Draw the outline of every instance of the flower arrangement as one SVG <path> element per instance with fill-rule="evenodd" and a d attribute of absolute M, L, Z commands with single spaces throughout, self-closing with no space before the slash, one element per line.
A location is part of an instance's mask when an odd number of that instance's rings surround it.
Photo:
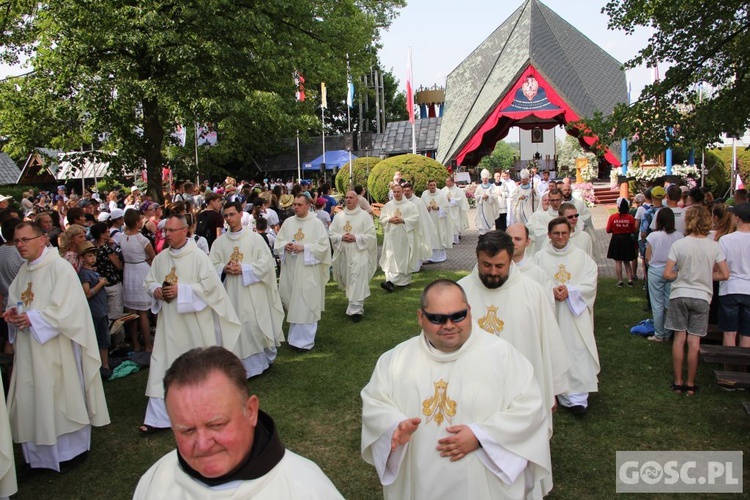
<path fill-rule="evenodd" d="M 637 166 L 629 166 L 627 169 L 627 177 L 633 178 L 637 181 L 650 182 L 666 175 L 666 167 L 661 166 L 645 168 Z M 700 175 L 700 170 L 698 166 L 685 164 L 683 165 L 674 165 L 672 168 L 672 174 L 684 178 L 696 178 Z M 623 176 L 622 167 L 618 167 L 612 170 L 612 177 Z"/>
<path fill-rule="evenodd" d="M 583 183 L 577 183 L 572 185 L 573 190 L 585 203 L 587 207 L 591 207 L 595 206 L 596 202 L 593 185 L 589 182 L 585 182 Z"/>
<path fill-rule="evenodd" d="M 474 208 L 476 205 L 475 191 L 477 187 L 476 183 L 472 182 L 472 183 L 466 186 L 464 193 L 470 208 Z"/>

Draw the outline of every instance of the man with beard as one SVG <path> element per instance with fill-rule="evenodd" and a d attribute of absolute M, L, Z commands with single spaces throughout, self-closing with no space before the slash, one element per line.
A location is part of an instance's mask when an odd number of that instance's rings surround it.
<path fill-rule="evenodd" d="M 521 182 L 516 188 L 512 197 L 511 205 L 513 213 L 513 221 L 528 224 L 533 214 L 537 209 L 540 204 L 540 198 L 534 191 L 531 185 L 530 178 L 530 174 L 527 169 L 523 169 L 520 173 Z"/>
<path fill-rule="evenodd" d="M 598 375 L 600 367 L 593 327 L 594 321 L 593 312 L 597 288 L 597 264 L 584 252 L 569 243 L 571 225 L 567 218 L 559 217 L 549 222 L 548 235 L 552 243 L 534 256 L 535 261 L 553 281 L 553 292 L 555 300 L 555 314 L 566 346 L 571 358 L 571 365 L 568 375 L 569 391 L 558 395 L 558 402 L 577 416 L 584 416 L 587 411 L 589 393 L 598 391 Z"/>
<path fill-rule="evenodd" d="M 301 194 L 295 197 L 293 205 L 295 217 L 285 220 L 274 244 L 274 252 L 281 258 L 281 272 L 279 290 L 282 302 L 287 311 L 287 320 L 290 324 L 288 339 L 289 345 L 303 351 L 307 351 L 313 348 L 318 322 L 325 307 L 325 285 L 328 281 L 331 256 L 329 237 L 325 227 L 318 217 L 310 211 L 310 198 Z"/>
<path fill-rule="evenodd" d="M 382 288 L 390 293 L 394 291 L 396 286 L 404 287 L 410 284 L 412 280 L 413 262 L 413 253 L 419 251 L 416 236 L 419 214 L 416 206 L 411 202 L 405 199 L 402 185 L 393 185 L 393 199 L 386 204 L 381 211 L 380 220 L 384 235 L 382 252 L 379 264 L 385 274 L 386 281 L 381 284 Z"/>
<path fill-rule="evenodd" d="M 566 373 L 569 367 L 567 352 L 555 318 L 550 294 L 538 283 L 523 274 L 511 261 L 515 251 L 513 239 L 503 231 L 491 231 L 480 237 L 476 250 L 477 264 L 469 275 L 459 281 L 467 296 L 480 328 L 505 340 L 518 349 L 532 364 L 543 395 L 546 409 L 550 411 L 555 407 L 555 396 L 568 390 Z M 549 423 L 551 432 L 552 419 L 550 415 Z"/>
<path fill-rule="evenodd" d="M 426 207 L 420 198 L 414 195 L 413 190 L 413 185 L 409 182 L 403 182 L 402 186 L 404 199 L 414 204 L 419 216 L 417 222 L 416 232 L 414 237 L 416 246 L 415 251 L 412 255 L 412 272 L 419 272 L 423 263 L 429 263 L 429 260 L 432 255 L 432 249 L 438 247 L 438 239 L 435 226 L 430 217 Z"/>
<path fill-rule="evenodd" d="M 346 193 L 345 202 L 345 209 L 339 212 L 334 219 L 329 229 L 330 238 L 334 251 L 332 263 L 333 267 L 333 276 L 340 289 L 345 291 L 348 301 L 346 313 L 354 323 L 361 321 L 364 311 L 364 300 L 370 296 L 369 283 L 377 268 L 377 238 L 372 216 L 360 208 L 357 193 L 351 190 Z"/>
<path fill-rule="evenodd" d="M 436 231 L 436 236 L 430 259 L 432 263 L 443 262 L 447 259 L 446 250 L 452 248 L 453 240 L 453 224 L 449 214 L 450 208 L 448 200 L 442 191 L 437 190 L 437 182 L 433 179 L 429 179 L 427 182 L 428 189 L 423 192 L 421 198 L 426 207 L 429 216 L 432 221 Z"/>

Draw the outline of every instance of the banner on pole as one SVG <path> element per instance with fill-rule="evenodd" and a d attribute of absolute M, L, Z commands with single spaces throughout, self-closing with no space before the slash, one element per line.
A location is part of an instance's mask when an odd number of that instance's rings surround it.
<path fill-rule="evenodd" d="M 170 136 L 182 147 L 184 147 L 186 143 L 186 130 L 184 126 L 180 124 L 177 124 L 175 129 Z"/>
<path fill-rule="evenodd" d="M 297 71 L 294 71 L 293 76 L 294 81 L 296 88 L 295 96 L 297 101 L 305 101 L 305 92 L 304 88 L 305 80 L 304 76 Z"/>
<path fill-rule="evenodd" d="M 414 107 L 414 97 L 412 79 L 412 49 L 410 46 L 408 51 L 407 66 L 406 96 L 406 106 L 410 123 L 415 124 Z"/>
<path fill-rule="evenodd" d="M 326 84 L 323 82 L 321 82 L 321 106 L 323 109 L 327 109 L 327 93 Z"/>
<path fill-rule="evenodd" d="M 218 141 L 218 135 L 215 127 L 212 122 L 207 122 L 206 124 L 198 126 L 197 143 L 198 146 L 206 145 L 209 146 L 215 146 Z"/>

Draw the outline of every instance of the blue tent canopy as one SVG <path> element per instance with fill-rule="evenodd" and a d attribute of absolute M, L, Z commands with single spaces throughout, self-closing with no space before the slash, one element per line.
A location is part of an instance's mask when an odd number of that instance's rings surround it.
<path fill-rule="evenodd" d="M 343 150 L 335 150 L 331 151 L 327 151 L 326 153 L 309 162 L 303 163 L 303 170 L 319 170 L 321 165 L 325 162 L 326 170 L 333 170 L 334 168 L 341 168 L 349 162 L 350 156 L 349 151 Z M 353 160 L 357 158 L 355 155 L 351 155 L 351 159 Z"/>

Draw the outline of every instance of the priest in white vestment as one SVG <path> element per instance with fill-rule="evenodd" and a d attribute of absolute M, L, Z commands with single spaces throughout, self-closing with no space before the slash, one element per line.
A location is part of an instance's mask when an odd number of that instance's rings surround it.
<path fill-rule="evenodd" d="M 442 190 L 448 200 L 450 208 L 449 212 L 453 225 L 453 243 L 458 245 L 462 232 L 469 228 L 468 217 L 469 206 L 464 191 L 455 184 L 453 177 L 448 177 Z"/>
<path fill-rule="evenodd" d="M 530 172 L 526 169 L 522 169 L 520 173 L 520 182 L 516 187 L 511 200 L 511 204 L 513 215 L 513 221 L 528 224 L 532 215 L 541 204 L 540 202 L 541 198 L 537 194 L 532 187 L 530 180 Z"/>
<path fill-rule="evenodd" d="M 8 291 L 8 307 L 3 316 L 9 327 L 9 340 L 15 348 L 14 365 L 7 402 L 13 442 L 21 443 L 25 462 L 32 468 L 48 468 L 59 472 L 82 461 L 90 448 L 91 427 L 108 425 L 110 421 L 100 373 L 101 360 L 89 306 L 75 270 L 54 248 L 47 248 L 47 236 L 36 223 L 24 222 L 17 226 L 14 237 L 18 251 L 25 260 Z"/>
<path fill-rule="evenodd" d="M 574 415 L 585 415 L 588 405 L 588 393 L 598 391 L 598 375 L 600 367 L 594 331 L 594 305 L 596 297 L 598 268 L 596 262 L 582 251 L 569 243 L 569 239 L 571 224 L 562 216 L 550 222 L 549 236 L 551 244 L 534 256 L 535 261 L 553 281 L 553 292 L 556 303 L 556 317 L 571 359 L 571 367 L 568 373 L 569 389 L 567 393 L 558 396 L 558 400 L 561 405 L 570 409 Z"/>
<path fill-rule="evenodd" d="M 260 410 L 258 397 L 248 393 L 243 366 L 232 353 L 218 346 L 191 350 L 176 360 L 167 373 L 164 382 L 167 407 L 177 447 L 157 461 L 140 479 L 133 498 L 138 500 L 205 499 L 301 500 L 344 499 L 337 489 L 316 464 L 284 448 L 272 417 Z"/>
<path fill-rule="evenodd" d="M 573 190 L 569 182 L 567 183 L 563 183 L 562 187 L 560 188 L 563 194 L 563 203 L 573 203 L 578 210 L 580 217 L 578 224 L 578 229 L 582 229 L 591 237 L 592 241 L 596 238 L 595 230 L 591 214 L 589 209 L 586 205 L 585 201 L 578 196 L 574 196 Z"/>
<path fill-rule="evenodd" d="M 509 173 L 506 171 L 502 173 L 494 173 L 494 183 L 498 201 L 498 216 L 495 222 L 495 229 L 504 231 L 508 225 L 512 223 L 512 213 L 508 209 L 512 195 L 512 192 L 515 187 L 515 183 L 511 184 L 513 182 L 510 178 Z"/>
<path fill-rule="evenodd" d="M 549 299 L 554 307 L 554 297 L 552 290 L 553 286 L 551 278 L 547 276 L 543 270 L 537 265 L 532 257 L 526 255 L 526 250 L 531 244 L 528 228 L 524 225 L 519 223 L 514 223 L 507 228 L 505 232 L 512 238 L 514 245 L 514 249 L 513 262 L 516 269 L 542 286 L 547 292 Z"/>
<path fill-rule="evenodd" d="M 412 184 L 407 181 L 402 184 L 404 199 L 414 203 L 419 215 L 417 222 L 417 231 L 415 234 L 416 252 L 412 254 L 412 272 L 419 272 L 423 263 L 429 263 L 434 249 L 438 244 L 437 231 L 426 207 L 420 198 L 414 194 Z"/>
<path fill-rule="evenodd" d="M 383 485 L 385 499 L 465 499 L 480 500 L 541 497 L 536 484 L 550 473 L 547 413 L 531 364 L 517 350 L 501 339 L 483 332 L 472 322 L 471 312 L 462 288 L 448 280 L 439 280 L 425 287 L 418 313 L 422 334 L 400 344 L 380 357 L 370 381 L 362 391 L 363 408 L 361 449 L 364 460 L 374 466 Z"/>
<path fill-rule="evenodd" d="M 282 302 L 287 312 L 287 320 L 290 324 L 287 340 L 289 345 L 300 350 L 308 351 L 314 347 L 317 324 L 325 308 L 325 286 L 329 278 L 329 270 L 331 263 L 331 251 L 328 234 L 325 226 L 310 210 L 310 198 L 299 194 L 293 201 L 294 217 L 287 218 L 282 225 L 274 245 L 274 252 L 281 258 L 281 271 L 279 287 Z"/>
<path fill-rule="evenodd" d="M 9 497 L 17 492 L 17 483 L 13 449 L 13 443 L 8 416 L 5 398 L 0 396 L 0 498 L 5 498 Z M 3 386 L 2 377 L 0 374 L 0 386 Z"/>
<path fill-rule="evenodd" d="M 392 189 L 393 199 L 384 205 L 381 210 L 380 223 L 383 229 L 384 238 L 379 265 L 384 272 L 386 281 L 381 284 L 382 288 L 389 292 L 393 292 L 396 286 L 408 286 L 412 280 L 414 253 L 419 252 L 417 237 L 419 213 L 416 205 L 405 198 L 402 186 L 394 185 Z"/>
<path fill-rule="evenodd" d="M 476 187 L 474 194 L 476 202 L 476 226 L 480 236 L 481 235 L 495 228 L 495 222 L 499 214 L 499 206 L 498 193 L 496 187 L 490 180 L 490 173 L 487 169 L 483 169 L 481 173 L 481 184 Z"/>
<path fill-rule="evenodd" d="M 193 239 L 187 237 L 187 223 L 182 216 L 170 216 L 165 223 L 166 242 L 170 247 L 157 255 L 143 283 L 152 298 L 151 310 L 158 318 L 146 392 L 149 400 L 141 433 L 146 435 L 171 426 L 164 404 L 163 378 L 167 369 L 178 356 L 193 348 L 220 345 L 234 352 L 238 348 L 241 326 L 230 300 L 208 255 L 198 248 Z"/>
<path fill-rule="evenodd" d="M 277 286 L 275 261 L 266 241 L 257 233 L 243 226 L 241 204 L 236 201 L 226 203 L 222 212 L 230 229 L 215 240 L 210 251 L 210 259 L 218 276 L 225 276 L 223 283 L 229 298 L 241 324 L 241 331 L 235 351 L 245 367 L 248 378 L 262 374 L 275 360 L 278 346 L 284 341 L 283 326 L 284 312 Z"/>
<path fill-rule="evenodd" d="M 565 217 L 571 225 L 571 232 L 569 242 L 571 245 L 582 250 L 590 257 L 595 260 L 593 242 L 590 235 L 583 229 L 584 225 L 579 212 L 575 205 L 566 201 L 560 207 L 558 213 L 560 217 Z M 545 239 L 542 248 L 551 245 L 549 238 Z"/>
<path fill-rule="evenodd" d="M 548 225 L 551 220 L 561 215 L 558 212 L 562 203 L 562 192 L 554 188 L 549 194 L 549 206 L 547 210 L 539 210 L 534 212 L 526 224 L 529 231 L 529 236 L 531 240 L 531 244 L 526 250 L 526 255 L 530 257 L 540 249 L 548 239 Z"/>
<path fill-rule="evenodd" d="M 437 182 L 433 179 L 429 179 L 427 184 L 428 189 L 424 191 L 421 197 L 436 230 L 436 246 L 432 248 L 432 253 L 429 261 L 436 263 L 445 261 L 447 257 L 446 252 L 447 248 L 452 248 L 453 242 L 453 222 L 449 215 L 450 209 L 450 205 L 446 197 L 443 192 L 437 189 Z"/>
<path fill-rule="evenodd" d="M 355 323 L 361 321 L 364 313 L 364 300 L 370 296 L 369 283 L 377 269 L 377 238 L 372 216 L 360 208 L 356 191 L 348 191 L 345 196 L 345 209 L 337 213 L 329 229 L 329 233 L 334 251 L 332 262 L 333 276 L 340 289 L 345 291 L 348 301 L 346 313 Z"/>

